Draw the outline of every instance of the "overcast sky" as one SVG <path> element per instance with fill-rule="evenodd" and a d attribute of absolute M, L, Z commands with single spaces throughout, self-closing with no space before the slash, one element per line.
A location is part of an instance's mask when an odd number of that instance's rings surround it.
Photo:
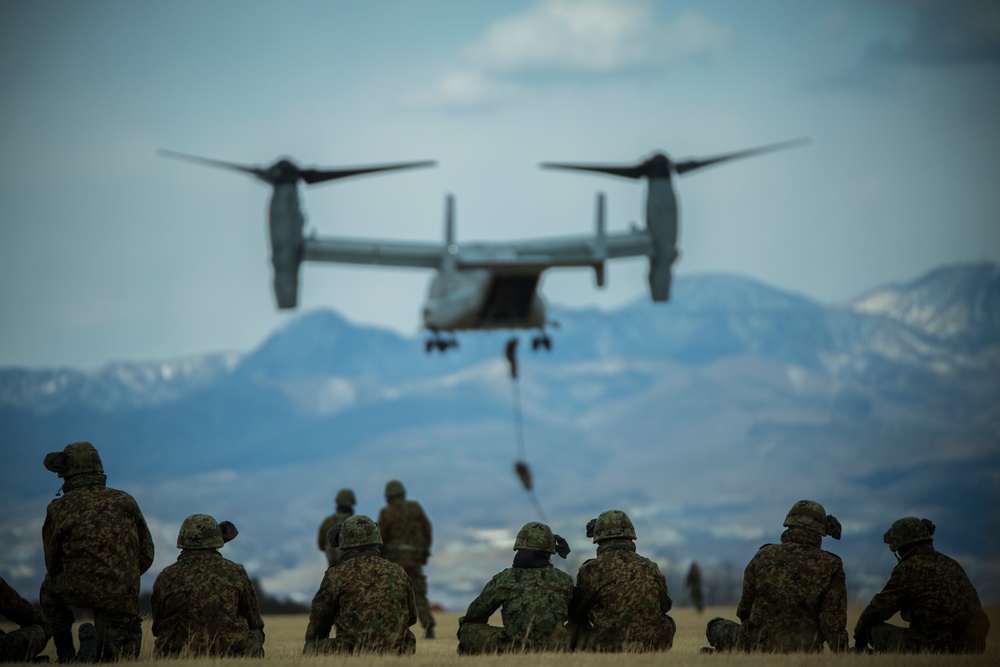
<path fill-rule="evenodd" d="M 286 154 L 307 165 L 337 166 L 435 158 L 437 168 L 349 180 L 303 189 L 309 229 L 321 234 L 434 241 L 441 237 L 444 195 L 456 194 L 459 242 L 591 232 L 595 191 L 607 192 L 609 231 L 642 219 L 643 185 L 631 181 L 538 169 L 539 161 L 634 162 L 661 148 L 676 158 L 712 155 L 805 136 L 811 145 L 711 168 L 678 179 L 682 216 L 678 273 L 733 271 L 831 303 L 842 303 L 886 282 L 910 280 L 943 263 L 1000 259 L 1000 3 L 990 0 L 796 2 L 791 0 L 668 2 L 589 0 L 298 2 L 172 2 L 7 0 L 0 10 L 0 366 L 97 368 L 111 361 L 167 359 L 202 352 L 251 349 L 292 314 L 276 312 L 271 292 L 266 231 L 267 186 L 244 175 L 156 157 L 160 147 L 234 162 L 265 165 Z M 353 320 L 416 334 L 429 272 L 308 264 L 302 270 L 301 308 L 333 307 Z M 551 303 L 612 307 L 646 296 L 644 260 L 611 263 L 606 290 L 596 290 L 589 270 L 546 273 L 544 291 Z"/>

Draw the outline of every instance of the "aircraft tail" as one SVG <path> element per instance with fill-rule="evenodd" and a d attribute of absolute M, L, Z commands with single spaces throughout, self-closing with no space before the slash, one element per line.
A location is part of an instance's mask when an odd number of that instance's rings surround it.
<path fill-rule="evenodd" d="M 606 235 L 605 200 L 605 193 L 599 192 L 597 197 L 596 208 L 596 226 L 594 252 L 594 262 L 595 280 L 597 286 L 603 288 L 606 282 L 605 271 L 605 262 L 608 256 Z"/>
<path fill-rule="evenodd" d="M 456 267 L 456 261 L 458 250 L 455 241 L 455 208 L 454 197 L 451 193 L 446 196 L 445 213 L 445 226 L 444 233 L 445 245 L 441 268 L 442 272 L 448 274 L 453 273 Z"/>

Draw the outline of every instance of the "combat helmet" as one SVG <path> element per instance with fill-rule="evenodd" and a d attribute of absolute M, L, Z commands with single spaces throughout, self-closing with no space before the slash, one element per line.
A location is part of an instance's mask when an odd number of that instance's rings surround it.
<path fill-rule="evenodd" d="M 102 461 L 95 447 L 89 442 L 74 442 L 65 446 L 62 452 L 51 452 L 45 456 L 44 465 L 47 469 L 58 474 L 60 478 L 69 478 L 83 474 L 104 473 Z"/>
<path fill-rule="evenodd" d="M 636 539 L 636 535 L 634 527 L 631 521 L 625 512 L 618 510 L 609 510 L 600 514 L 596 520 L 594 527 L 593 542 L 597 543 L 601 541 L 616 538 Z"/>
<path fill-rule="evenodd" d="M 363 515 L 353 515 L 345 520 L 341 527 L 339 541 L 339 548 L 343 550 L 359 547 L 383 545 L 378 526 L 370 517 Z"/>
<path fill-rule="evenodd" d="M 827 516 L 824 508 L 820 503 L 810 500 L 798 500 L 788 512 L 782 526 L 790 528 L 799 528 L 809 530 L 823 536 L 827 536 Z"/>
<path fill-rule="evenodd" d="M 335 504 L 338 506 L 355 506 L 357 503 L 355 495 L 352 489 L 344 488 L 338 491 L 335 497 Z"/>
<path fill-rule="evenodd" d="M 556 543 L 553 532 L 550 527 L 543 523 L 537 522 L 529 522 L 521 528 L 516 538 L 514 545 L 513 550 L 536 550 L 551 554 L 556 553 Z"/>
<path fill-rule="evenodd" d="M 181 549 L 214 549 L 221 548 L 225 542 L 222 529 L 212 516 L 205 514 L 195 514 L 187 517 L 181 525 L 177 540 L 177 547 Z"/>
<path fill-rule="evenodd" d="M 936 527 L 930 520 L 913 517 L 904 517 L 894 522 L 890 528 L 883 536 L 884 542 L 889 545 L 891 551 L 897 552 L 904 547 L 920 543 L 933 541 L 932 537 Z"/>
<path fill-rule="evenodd" d="M 388 498 L 405 495 L 406 490 L 403 484 L 397 480 L 391 480 L 386 484 L 384 497 Z"/>

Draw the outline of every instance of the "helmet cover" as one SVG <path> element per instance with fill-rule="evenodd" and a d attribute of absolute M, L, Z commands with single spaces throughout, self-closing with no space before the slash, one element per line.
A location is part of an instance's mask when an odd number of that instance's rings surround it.
<path fill-rule="evenodd" d="M 609 510 L 599 515 L 596 520 L 593 532 L 593 541 L 596 543 L 606 540 L 616 538 L 626 538 L 636 540 L 636 535 L 635 530 L 631 521 L 625 512 L 618 510 Z"/>
<path fill-rule="evenodd" d="M 378 526 L 369 516 L 357 514 L 346 519 L 340 528 L 339 547 L 344 550 L 358 547 L 383 545 Z"/>
<path fill-rule="evenodd" d="M 810 500 L 798 500 L 788 512 L 783 524 L 784 527 L 805 529 L 817 533 L 822 536 L 827 536 L 828 521 L 825 510 L 820 503 Z"/>
<path fill-rule="evenodd" d="M 206 514 L 194 514 L 186 518 L 180 528 L 177 540 L 177 547 L 181 549 L 214 549 L 221 548 L 225 542 L 222 529 L 213 517 Z"/>
<path fill-rule="evenodd" d="M 883 536 L 884 542 L 889 545 L 891 551 L 896 552 L 904 547 L 924 542 L 933 542 L 932 537 L 936 527 L 930 520 L 913 517 L 904 517 L 894 522 L 890 528 Z"/>
<path fill-rule="evenodd" d="M 46 455 L 43 463 L 47 469 L 58 474 L 59 478 L 70 478 L 81 474 L 96 473 L 104 473 L 102 461 L 95 447 L 90 442 L 74 442 L 65 446 L 62 452 L 53 452 Z"/>
<path fill-rule="evenodd" d="M 354 507 L 357 503 L 355 495 L 352 489 L 345 488 L 338 491 L 335 497 L 335 504 L 339 506 L 341 505 Z"/>
<path fill-rule="evenodd" d="M 516 538 L 513 550 L 536 550 L 551 554 L 556 553 L 556 545 L 554 536 L 550 527 L 543 523 L 537 522 L 529 522 L 521 528 Z"/>

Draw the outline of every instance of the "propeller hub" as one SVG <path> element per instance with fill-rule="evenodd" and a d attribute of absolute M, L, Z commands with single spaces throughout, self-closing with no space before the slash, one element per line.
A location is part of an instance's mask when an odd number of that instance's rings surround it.
<path fill-rule="evenodd" d="M 673 163 L 667 155 L 661 152 L 657 152 L 645 161 L 642 166 L 647 177 L 669 177 L 673 168 Z"/>
<path fill-rule="evenodd" d="M 267 170 L 268 177 L 272 183 L 295 183 L 300 177 L 299 169 L 294 163 L 287 159 L 281 159 L 270 166 Z"/>

